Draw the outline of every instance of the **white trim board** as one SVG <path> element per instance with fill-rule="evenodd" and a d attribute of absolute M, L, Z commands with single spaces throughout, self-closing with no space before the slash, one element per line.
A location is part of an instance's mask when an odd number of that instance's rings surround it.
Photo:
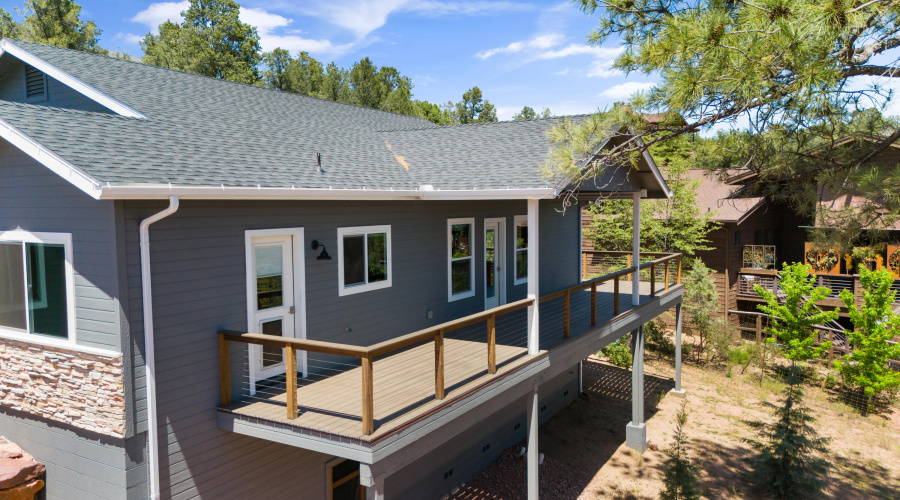
<path fill-rule="evenodd" d="M 6 53 L 35 68 L 101 105 L 122 116 L 141 119 L 149 119 L 145 115 L 78 79 L 6 39 L 1 39 L 0 44 L 0 56 Z"/>

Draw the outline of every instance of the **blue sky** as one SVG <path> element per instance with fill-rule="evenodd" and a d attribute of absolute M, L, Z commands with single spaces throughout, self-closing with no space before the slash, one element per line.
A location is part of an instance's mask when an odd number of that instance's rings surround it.
<path fill-rule="evenodd" d="M 459 100 L 463 92 L 476 84 L 497 108 L 499 119 L 509 119 L 526 104 L 538 110 L 548 107 L 556 114 L 588 113 L 626 98 L 635 90 L 646 88 L 653 79 L 640 75 L 625 76 L 610 69 L 610 63 L 619 51 L 619 46 L 588 47 L 584 40 L 597 21 L 577 10 L 570 2 L 487 0 L 438 1 L 430 0 L 247 0 L 240 2 L 243 20 L 258 27 L 264 51 L 281 46 L 295 53 L 304 49 L 325 63 L 333 60 L 345 67 L 368 55 L 376 65 L 391 65 L 414 79 L 414 97 L 440 103 Z M 166 19 L 177 20 L 188 2 L 76 0 L 82 7 L 82 19 L 94 20 L 103 31 L 100 42 L 106 48 L 140 56 L 139 39 Z"/>

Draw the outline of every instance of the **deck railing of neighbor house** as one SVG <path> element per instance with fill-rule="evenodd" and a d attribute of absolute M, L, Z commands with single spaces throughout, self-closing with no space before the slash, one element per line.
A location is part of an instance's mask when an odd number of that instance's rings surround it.
<path fill-rule="evenodd" d="M 374 409 L 375 405 L 374 374 L 374 358 L 394 354 L 427 342 L 432 343 L 434 348 L 434 399 L 441 400 L 445 398 L 445 338 L 452 332 L 463 331 L 481 323 L 486 325 L 480 336 L 485 339 L 487 376 L 494 376 L 497 372 L 498 341 L 497 336 L 498 320 L 533 305 L 533 299 L 524 299 L 369 346 L 361 346 L 225 330 L 218 332 L 220 365 L 221 400 L 223 407 L 232 404 L 232 394 L 230 348 L 231 343 L 249 344 L 284 350 L 286 409 L 286 420 L 293 420 L 298 417 L 296 353 L 301 351 L 357 359 L 361 364 L 362 435 L 371 435 L 375 429 Z M 650 274 L 650 296 L 657 294 L 657 277 L 665 277 L 661 285 L 665 290 L 681 282 L 681 254 L 653 254 L 660 258 L 588 280 L 538 298 L 540 304 L 562 302 L 562 338 L 570 338 L 573 313 L 573 294 L 590 290 L 590 326 L 597 325 L 597 287 L 613 281 L 613 313 L 618 316 L 620 309 L 620 282 L 636 270 Z M 631 291 L 629 286 L 623 293 L 630 302 Z M 677 266 L 677 274 L 668 270 Z"/>

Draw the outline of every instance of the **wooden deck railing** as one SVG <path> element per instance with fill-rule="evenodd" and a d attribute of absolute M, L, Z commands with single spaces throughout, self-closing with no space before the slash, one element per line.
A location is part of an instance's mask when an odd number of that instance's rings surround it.
<path fill-rule="evenodd" d="M 218 331 L 219 345 L 221 393 L 222 406 L 226 406 L 232 403 L 229 342 L 233 342 L 285 349 L 287 420 L 298 418 L 297 390 L 296 351 L 302 351 L 360 359 L 362 370 L 362 423 L 364 436 L 374 433 L 374 381 L 373 366 L 375 357 L 389 354 L 421 342 L 432 341 L 434 345 L 434 362 L 435 398 L 441 400 L 445 398 L 444 376 L 444 336 L 450 332 L 482 322 L 486 323 L 487 372 L 492 375 L 497 372 L 496 347 L 496 317 L 532 306 L 533 299 L 524 299 L 372 345 L 364 347 L 328 342 L 225 330 Z M 580 283 L 574 286 L 540 297 L 539 303 L 565 296 L 564 323 L 564 338 L 569 338 L 571 322 L 571 293 L 591 288 L 591 326 L 597 325 L 597 285 L 612 280 L 614 281 L 614 314 L 619 315 L 619 282 L 622 277 L 649 267 L 654 278 L 656 267 L 677 260 L 678 264 L 677 284 L 681 283 L 681 254 L 656 254 L 664 257 L 640 265 L 637 269 L 633 267 Z M 656 295 L 656 282 L 651 280 L 651 297 Z M 665 290 L 669 289 L 669 274 L 666 270 Z"/>

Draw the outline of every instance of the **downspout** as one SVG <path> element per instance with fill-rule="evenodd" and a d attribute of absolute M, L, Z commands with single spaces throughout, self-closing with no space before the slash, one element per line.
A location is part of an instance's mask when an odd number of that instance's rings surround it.
<path fill-rule="evenodd" d="M 149 226 L 154 223 L 176 212 L 179 206 L 179 200 L 177 196 L 170 196 L 168 208 L 143 220 L 140 225 L 140 251 L 144 329 L 145 382 L 146 388 L 148 431 L 149 483 L 149 500 L 158 500 L 160 496 L 157 407 L 156 402 L 155 357 L 150 256 Z"/>

